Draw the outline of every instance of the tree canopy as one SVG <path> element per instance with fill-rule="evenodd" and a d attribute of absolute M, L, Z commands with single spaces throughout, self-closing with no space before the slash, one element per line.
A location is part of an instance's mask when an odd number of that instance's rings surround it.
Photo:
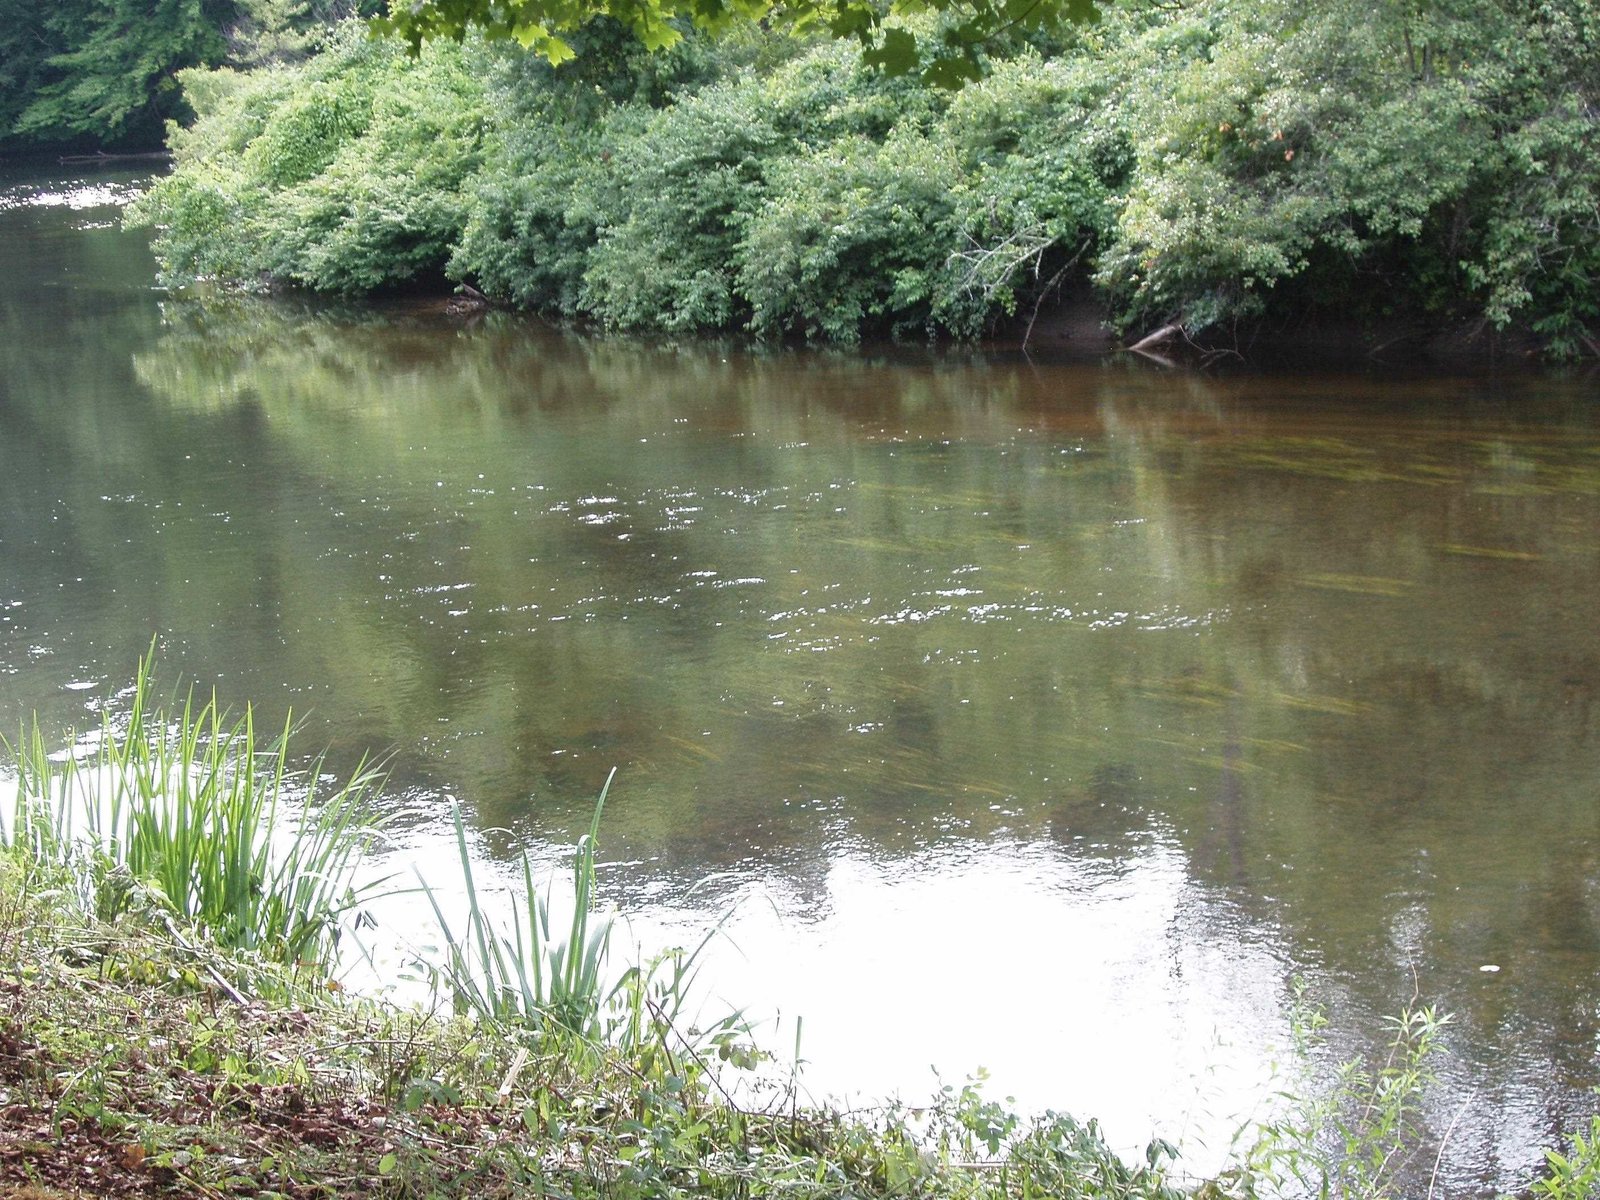
<path fill-rule="evenodd" d="M 313 50 L 327 29 L 342 19 L 379 12 L 382 0 L 0 0 L 0 145 L 57 145 L 81 142 L 128 145 L 156 145 L 163 139 L 166 121 L 192 117 L 178 81 L 178 72 L 193 66 L 254 66 L 303 58 Z"/>
<path fill-rule="evenodd" d="M 1096 0 L 892 0 L 887 6 L 870 0 L 647 0 L 412 0 L 395 4 L 378 26 L 403 37 L 415 50 L 425 41 L 440 38 L 461 39 L 469 29 L 478 28 L 491 40 L 510 39 L 558 64 L 575 56 L 567 36 L 599 16 L 614 19 L 649 49 L 663 49 L 680 41 L 686 24 L 714 34 L 744 20 L 801 33 L 820 32 L 862 44 L 864 61 L 894 76 L 918 71 L 927 82 L 950 88 L 979 78 L 982 47 L 1003 34 L 1018 30 L 1040 30 L 1098 19 Z M 928 47 L 890 19 L 933 13 L 943 18 L 937 46 Z"/>
<path fill-rule="evenodd" d="M 232 0 L 158 0 L 154 3 L 121 0 L 0 0 L 0 136 L 11 133 L 25 140 L 49 143 L 85 136 L 104 141 L 158 141 L 164 119 L 180 110 L 183 104 L 173 71 L 197 63 L 218 61 L 225 47 L 222 30 L 235 18 Z"/>

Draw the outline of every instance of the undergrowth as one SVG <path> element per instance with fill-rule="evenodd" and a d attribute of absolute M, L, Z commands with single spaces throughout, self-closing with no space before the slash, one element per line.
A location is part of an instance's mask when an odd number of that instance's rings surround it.
<path fill-rule="evenodd" d="M 18 861 L 14 853 L 0 858 L 0 1185 L 7 1181 L 100 1195 L 185 1194 L 279 1197 L 386 1196 L 752 1196 L 844 1197 L 1175 1196 L 1157 1162 L 1130 1168 L 1108 1149 L 1096 1126 L 1053 1115 L 999 1138 L 993 1110 L 971 1089 L 946 1094 L 917 1116 L 898 1106 L 857 1114 L 802 1106 L 787 1092 L 758 1105 L 731 1100 L 692 1036 L 663 1021 L 655 1038 L 627 1049 L 596 1043 L 559 1026 L 515 1027 L 350 996 L 268 961 L 170 937 L 156 917 L 162 898 L 139 889 L 113 920 L 102 919 L 71 903 L 72 880 Z M 219 976 L 272 991 L 272 1003 L 222 989 Z"/>

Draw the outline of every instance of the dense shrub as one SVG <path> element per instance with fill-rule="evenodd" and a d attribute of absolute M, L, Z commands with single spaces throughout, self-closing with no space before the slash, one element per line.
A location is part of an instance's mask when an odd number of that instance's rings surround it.
<path fill-rule="evenodd" d="M 1022 302 L 1035 306 L 1050 297 L 1070 270 L 1083 268 L 1116 227 L 1115 189 L 1125 183 L 1131 159 L 1128 139 L 1118 112 L 1106 102 L 1110 79 L 1087 60 L 1050 60 L 1026 53 L 1017 60 L 997 65 L 989 78 L 966 89 L 955 100 L 941 131 L 956 153 L 962 177 L 954 195 L 953 233 L 944 278 L 934 304 L 934 315 L 943 326 L 963 334 L 977 334 L 1000 313 L 1013 314 Z"/>
<path fill-rule="evenodd" d="M 131 214 L 131 220 L 160 225 L 156 247 L 169 276 L 283 281 L 329 292 L 366 292 L 442 273 L 469 215 L 463 185 L 480 164 L 487 109 L 474 49 L 445 43 L 409 60 L 396 45 L 368 40 L 363 26 L 351 24 L 323 53 L 303 66 L 268 68 L 246 74 L 223 70 L 186 72 L 184 86 L 201 117 L 191 129 L 172 129 L 170 137 L 181 168 L 155 186 Z"/>
<path fill-rule="evenodd" d="M 769 174 L 766 198 L 749 219 L 738 249 L 738 288 L 751 306 L 750 326 L 756 333 L 852 341 L 864 332 L 920 332 L 929 322 L 936 284 L 949 253 L 951 193 L 957 179 L 955 158 L 947 146 L 919 134 L 896 132 L 880 144 L 857 134 L 776 163 Z"/>
<path fill-rule="evenodd" d="M 1104 4 L 1102 22 L 1065 45 L 997 45 L 985 77 L 955 95 L 865 67 L 855 50 L 829 42 L 808 46 L 752 28 L 713 44 L 696 34 L 654 58 L 604 22 L 584 31 L 579 62 L 557 69 L 512 51 L 439 44 L 411 62 L 391 45 L 347 34 L 302 67 L 186 73 L 184 85 L 201 121 L 172 135 L 181 166 L 138 210 L 163 228 L 157 247 L 170 274 L 277 279 L 325 290 L 362 291 L 447 270 L 499 300 L 609 327 L 677 332 L 716 329 L 845 341 L 879 333 L 979 335 L 1014 316 L 1030 321 L 1067 282 L 1093 280 L 1118 324 L 1131 331 L 1175 321 L 1193 332 L 1263 320 L 1522 324 L 1560 353 L 1595 351 L 1600 309 L 1600 0 L 1330 0 L 1200 0 L 1181 6 Z M 932 17 L 911 32 L 925 41 L 942 37 Z"/>
<path fill-rule="evenodd" d="M 1176 319 L 1196 328 L 1261 315 L 1331 311 L 1366 319 L 1530 321 L 1561 351 L 1585 336 L 1593 310 L 1596 113 L 1592 104 L 1600 10 L 1589 0 L 1559 0 L 1537 5 L 1337 1 L 1311 13 L 1287 0 L 1222 0 L 1190 10 L 1134 39 L 1119 107 L 1129 116 L 1136 161 L 1125 205 L 1100 265 L 1100 280 L 1115 296 L 1125 324 Z"/>
<path fill-rule="evenodd" d="M 947 103 L 943 95 L 863 70 L 856 52 L 829 43 L 788 58 L 749 36 L 738 50 L 737 62 L 766 61 L 767 71 L 738 73 L 724 61 L 722 82 L 696 83 L 668 103 L 659 88 L 648 89 L 649 102 L 616 100 L 621 88 L 600 81 L 581 91 L 550 70 L 509 69 L 501 78 L 500 110 L 517 118 L 501 125 L 496 153 L 475 182 L 474 212 L 451 267 L 494 296 L 619 328 L 679 331 L 742 328 L 849 339 L 885 322 L 883 301 L 829 298 L 829 285 L 878 288 L 884 276 L 867 243 L 927 271 L 942 264 L 947 252 L 924 221 L 940 214 L 902 201 L 919 191 L 946 208 L 954 173 L 924 153 L 901 168 L 889 163 L 900 198 L 875 214 L 848 197 L 857 228 L 835 244 L 853 278 L 821 279 L 818 259 L 771 246 L 784 228 L 801 235 L 800 194 L 779 196 L 791 186 L 820 194 L 844 185 L 829 166 L 843 144 L 882 160 L 882 138 L 931 125 Z M 817 299 L 830 307 L 826 321 L 808 318 L 797 293 L 821 286 Z M 875 186 L 870 169 L 851 185 L 856 193 Z M 707 53 L 690 49 L 691 61 L 703 76 Z M 929 288 L 924 284 L 914 305 L 927 312 Z M 886 214 L 893 226 L 869 231 Z"/>
<path fill-rule="evenodd" d="M 718 85 L 656 113 L 631 137 L 617 138 L 610 162 L 613 182 L 600 213 L 597 237 L 585 274 L 582 307 L 609 325 L 627 328 L 652 327 L 668 330 L 713 329 L 737 324 L 741 309 L 734 293 L 733 263 L 742 225 L 763 194 L 768 163 L 783 160 L 789 143 L 780 137 L 754 86 Z"/>
<path fill-rule="evenodd" d="M 598 126 L 535 120 L 501 134 L 489 147 L 486 165 L 473 182 L 468 220 L 448 267 L 453 278 L 470 278 L 488 295 L 515 305 L 570 316 L 579 313 L 587 258 L 597 239 L 597 189 L 606 178 L 604 138 Z"/>

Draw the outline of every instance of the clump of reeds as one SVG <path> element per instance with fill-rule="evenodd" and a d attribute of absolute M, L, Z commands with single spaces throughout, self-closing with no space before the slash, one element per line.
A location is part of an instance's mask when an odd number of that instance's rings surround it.
<path fill-rule="evenodd" d="M 373 885 L 355 886 L 355 868 L 378 829 L 366 802 L 377 778 L 364 764 L 330 793 L 316 795 L 324 764 L 320 758 L 304 771 L 290 771 L 290 723 L 271 741 L 259 741 L 251 708 L 234 717 L 220 708 L 215 697 L 199 702 L 192 690 L 170 708 L 152 703 L 151 657 L 142 659 L 123 724 L 106 716 L 90 750 L 81 754 L 49 752 L 35 717 L 15 745 L 0 738 L 16 770 L 16 789 L 9 813 L 0 812 L 0 844 L 35 863 L 68 868 L 92 910 L 110 916 L 130 879 L 152 892 L 179 918 L 205 931 L 217 944 L 287 962 L 329 960 L 344 917 Z"/>
<path fill-rule="evenodd" d="M 15 743 L 0 739 L 17 776 L 11 805 L 0 804 L 0 844 L 19 860 L 75 882 L 83 908 L 109 918 L 137 892 L 225 949 L 248 951 L 283 963 L 312 962 L 330 969 L 343 920 L 384 881 L 356 886 L 356 872 L 383 824 L 370 803 L 377 779 L 363 764 L 346 783 L 319 795 L 324 760 L 292 772 L 290 722 L 270 741 L 259 740 L 251 707 L 236 717 L 191 692 L 169 706 L 155 704 L 148 655 L 117 720 L 107 714 L 94 738 L 71 742 L 78 752 L 51 751 L 35 717 Z M 497 1026 L 570 1033 L 587 1042 L 637 1049 L 686 1035 L 728 1057 L 750 1054 L 739 1038 L 749 1030 L 737 1012 L 694 1031 L 677 1025 L 696 975 L 695 963 L 715 929 L 692 951 L 673 949 L 618 973 L 609 970 L 613 917 L 595 910 L 595 851 L 610 778 L 573 853 L 571 918 L 563 938 L 554 926 L 551 891 L 536 887 L 532 864 L 523 858 L 521 894 L 511 908 L 509 930 L 484 911 L 462 815 L 453 813 L 468 908 L 464 928 L 453 930 L 432 884 L 421 881 L 440 926 L 442 948 L 420 964 L 457 1009 Z"/>
<path fill-rule="evenodd" d="M 601 819 L 614 776 L 614 770 L 599 793 L 588 832 L 575 845 L 572 869 L 572 912 L 564 940 L 553 929 L 551 888 L 539 891 L 528 856 L 521 861 L 522 888 L 511 909 L 509 931 L 486 913 L 473 869 L 467 831 L 458 807 L 452 811 L 468 908 L 462 929 L 455 931 L 434 888 L 418 874 L 442 934 L 443 954 L 423 964 L 458 1009 L 498 1026 L 568 1032 L 588 1041 L 612 1045 L 631 1053 L 673 1037 L 714 1048 L 725 1058 L 749 1059 L 750 1049 L 740 1040 L 750 1029 L 738 1010 L 708 1024 L 685 1030 L 678 1024 L 696 979 L 698 957 L 721 926 L 712 928 L 691 952 L 675 948 L 613 976 L 607 971 L 614 918 L 595 909 L 596 853 Z"/>

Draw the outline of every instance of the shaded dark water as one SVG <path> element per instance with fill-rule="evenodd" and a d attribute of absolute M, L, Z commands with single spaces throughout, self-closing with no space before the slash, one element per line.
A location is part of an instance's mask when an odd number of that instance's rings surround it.
<path fill-rule="evenodd" d="M 1456 1015 L 1435 1124 L 1452 1132 L 1446 1179 L 1455 1195 L 1525 1183 L 1541 1145 L 1593 1109 L 1600 1054 L 1600 391 L 1589 377 L 1198 376 L 1124 360 L 1064 363 L 982 354 L 800 354 L 569 339 L 510 318 L 469 325 L 420 304 L 344 312 L 278 303 L 184 299 L 157 293 L 142 241 L 115 228 L 119 177 L 0 185 L 0 721 L 12 726 L 31 708 L 64 729 L 122 686 L 154 634 L 164 667 L 272 716 L 307 714 L 306 745 L 392 752 L 395 797 L 441 815 L 455 796 L 487 827 L 486 853 L 522 846 L 548 858 L 582 826 L 608 769 L 621 768 L 605 834 L 606 888 L 650 937 L 690 928 L 737 901 L 737 943 L 715 965 L 730 997 L 803 1015 L 816 1086 L 915 1096 L 982 1063 L 1024 1102 L 1100 1115 L 1129 1144 L 1154 1128 L 1212 1139 L 1261 1094 L 1292 976 L 1307 975 L 1352 1049 L 1415 992 Z"/>

